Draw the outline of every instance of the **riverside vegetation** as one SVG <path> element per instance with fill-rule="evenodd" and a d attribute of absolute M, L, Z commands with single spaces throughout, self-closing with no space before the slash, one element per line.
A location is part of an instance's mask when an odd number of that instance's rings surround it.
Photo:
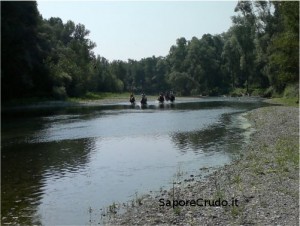
<path fill-rule="evenodd" d="M 144 58 L 138 61 L 131 59 L 127 61 L 114 60 L 110 62 L 104 57 L 96 56 L 92 50 L 97 44 L 88 38 L 90 31 L 82 24 L 76 24 L 70 20 L 65 23 L 59 18 L 43 19 L 37 8 L 37 2 L 33 1 L 23 2 L 5 1 L 1 3 L 2 61 L 1 75 L 2 89 L 2 103 L 24 99 L 36 100 L 55 99 L 64 100 L 68 98 L 83 98 L 88 97 L 93 99 L 98 96 L 90 93 L 115 92 L 130 92 L 154 94 L 167 90 L 174 90 L 177 95 L 217 95 L 230 94 L 234 96 L 249 94 L 269 97 L 282 96 L 288 93 L 298 98 L 299 80 L 298 82 L 299 56 L 299 1 L 239 1 L 233 10 L 232 25 L 225 33 L 215 35 L 205 34 L 201 37 L 193 37 L 190 41 L 183 37 L 179 37 L 166 56 L 154 56 Z"/>
<path fill-rule="evenodd" d="M 140 196 L 137 203 L 133 201 L 133 205 L 127 207 L 124 213 L 117 214 L 118 205 L 114 206 L 114 212 L 109 212 L 109 217 L 105 218 L 104 223 L 108 225 L 155 225 L 159 224 L 196 225 L 299 225 L 299 117 L 298 107 L 274 106 L 253 110 L 246 115 L 256 130 L 252 136 L 250 143 L 241 150 L 241 156 L 232 163 L 217 170 L 199 181 L 187 180 L 175 184 L 172 190 L 162 190 L 154 195 L 150 194 Z M 229 200 L 233 198 L 238 200 L 238 206 L 219 207 L 215 206 L 202 207 L 196 206 L 178 206 L 174 208 L 160 205 L 158 200 L 162 198 L 171 200 L 175 199 L 194 200 L 200 198 L 214 200 Z M 206 171 L 210 169 L 199 169 Z"/>

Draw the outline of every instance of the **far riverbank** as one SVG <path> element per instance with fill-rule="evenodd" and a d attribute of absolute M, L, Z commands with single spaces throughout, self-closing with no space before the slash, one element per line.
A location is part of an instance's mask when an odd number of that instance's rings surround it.
<path fill-rule="evenodd" d="M 1 104 L 1 111 L 3 112 L 7 111 L 22 110 L 38 109 L 57 108 L 89 106 L 95 106 L 110 105 L 122 103 L 129 103 L 129 99 L 130 93 L 89 93 L 83 97 L 79 98 L 68 98 L 65 100 L 61 100 L 34 98 L 27 98 L 14 100 L 7 102 Z M 266 102 L 273 104 L 281 104 L 291 106 L 298 106 L 298 98 L 275 98 L 273 99 L 265 99 L 265 103 Z M 176 96 L 176 101 L 182 102 L 186 101 L 193 101 L 204 98 L 210 98 L 212 97 L 198 96 Z M 147 95 L 148 101 L 157 101 L 158 96 L 151 95 Z M 221 97 L 228 98 L 239 98 L 241 99 L 246 98 L 250 98 L 248 96 L 240 97 L 230 97 L 230 95 L 225 95 Z M 137 104 L 140 103 L 141 95 L 136 94 L 135 96 Z"/>

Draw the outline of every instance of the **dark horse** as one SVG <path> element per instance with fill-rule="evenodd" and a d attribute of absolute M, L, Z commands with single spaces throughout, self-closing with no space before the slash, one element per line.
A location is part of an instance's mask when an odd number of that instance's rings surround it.
<path fill-rule="evenodd" d="M 165 96 L 166 101 L 170 101 L 169 100 L 172 102 L 176 101 L 175 100 L 175 96 L 172 91 L 171 92 L 167 92 L 167 94 Z"/>
<path fill-rule="evenodd" d="M 134 104 L 135 102 L 135 98 L 133 94 L 131 94 L 130 97 L 130 103 Z"/>
<path fill-rule="evenodd" d="M 167 101 L 171 100 L 170 99 L 170 93 L 168 92 L 166 92 L 165 99 Z"/>
<path fill-rule="evenodd" d="M 164 101 L 164 97 L 162 93 L 161 93 L 159 97 L 158 96 L 158 101 L 161 103 L 165 102 Z"/>
<path fill-rule="evenodd" d="M 141 104 L 144 105 L 148 104 L 147 103 L 147 96 L 146 98 L 145 94 L 142 94 Z"/>
<path fill-rule="evenodd" d="M 174 102 L 175 100 L 175 96 L 172 92 L 170 95 L 170 98 L 169 98 L 171 102 Z"/>

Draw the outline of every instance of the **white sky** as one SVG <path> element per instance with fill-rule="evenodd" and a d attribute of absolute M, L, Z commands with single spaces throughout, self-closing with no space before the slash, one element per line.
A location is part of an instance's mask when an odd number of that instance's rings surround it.
<path fill-rule="evenodd" d="M 185 37 L 188 41 L 194 36 L 200 38 L 205 34 L 209 33 L 213 35 L 221 33 L 228 30 L 232 23 L 230 17 L 234 15 L 234 11 L 237 1 L 156 1 L 132 1 L 128 2 L 122 1 L 37 1 L 38 9 L 44 18 L 48 19 L 51 17 L 60 17 L 65 24 L 69 20 L 83 24 L 91 32 L 89 38 L 98 45 L 94 50 L 95 54 L 102 56 L 109 60 L 124 60 L 133 59 L 137 60 L 155 55 L 156 57 L 167 55 L 171 46 L 176 44 L 176 38 Z"/>

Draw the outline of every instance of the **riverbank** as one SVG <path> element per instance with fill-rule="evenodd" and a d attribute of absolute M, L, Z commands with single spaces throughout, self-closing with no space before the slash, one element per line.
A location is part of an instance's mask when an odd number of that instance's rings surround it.
<path fill-rule="evenodd" d="M 68 98 L 65 100 L 58 100 L 43 98 L 30 98 L 18 99 L 7 102 L 1 104 L 1 111 L 3 112 L 7 111 L 22 110 L 57 108 L 73 107 L 90 106 L 97 106 L 119 104 L 129 104 L 129 99 L 130 93 L 107 93 L 88 93 L 84 96 L 79 98 Z M 265 99 L 265 103 L 266 102 L 273 104 L 285 105 L 290 106 L 298 106 L 298 98 L 273 98 L 271 99 Z M 200 98 L 208 98 L 201 96 L 176 96 L 176 102 L 186 102 L 198 100 Z M 148 102 L 156 101 L 158 96 L 148 95 Z M 141 96 L 136 94 L 136 103 L 140 103 Z M 235 98 L 228 96 L 224 96 L 224 98 Z M 248 98 L 246 97 L 236 97 L 239 98 Z"/>
<path fill-rule="evenodd" d="M 282 98 L 278 98 L 266 99 L 265 102 L 268 103 L 272 104 L 281 105 L 295 107 L 299 107 L 299 98 L 295 97 L 291 98 L 287 98 L 281 97 Z"/>
<path fill-rule="evenodd" d="M 120 94 L 112 95 L 112 94 L 107 96 L 103 96 L 103 98 L 98 99 L 72 98 L 65 100 L 44 100 L 40 101 L 36 100 L 30 101 L 27 100 L 22 102 L 22 101 L 19 102 L 17 101 L 5 104 L 1 106 L 1 111 L 27 110 L 36 109 L 58 108 L 71 107 L 95 106 L 111 105 L 118 104 L 129 104 L 129 95 Z M 175 102 L 184 102 L 193 101 L 197 100 L 203 97 L 176 97 Z M 147 96 L 148 102 L 155 101 L 157 100 L 157 96 Z M 136 96 L 136 103 L 139 104 L 140 102 L 140 96 Z"/>
<path fill-rule="evenodd" d="M 131 205 L 126 207 L 123 214 L 108 214 L 111 218 L 105 221 L 107 225 L 147 225 L 161 224 L 192 225 L 247 225 L 251 224 L 260 225 L 299 225 L 299 219 L 299 111 L 297 107 L 273 106 L 253 110 L 248 113 L 247 117 L 256 131 L 252 136 L 250 142 L 241 152 L 241 156 L 231 164 L 227 165 L 216 171 L 201 181 L 187 180 L 175 184 L 173 189 L 161 191 L 155 195 L 146 195 L 136 198 Z M 187 206 L 167 206 L 167 200 L 183 200 L 179 204 L 187 204 Z M 110 212 L 116 212 L 117 207 L 114 203 L 110 208 Z M 217 206 L 221 203 L 227 204 L 232 206 Z M 215 206 L 208 206 L 215 202 Z M 207 206 L 196 206 L 198 204 Z"/>

